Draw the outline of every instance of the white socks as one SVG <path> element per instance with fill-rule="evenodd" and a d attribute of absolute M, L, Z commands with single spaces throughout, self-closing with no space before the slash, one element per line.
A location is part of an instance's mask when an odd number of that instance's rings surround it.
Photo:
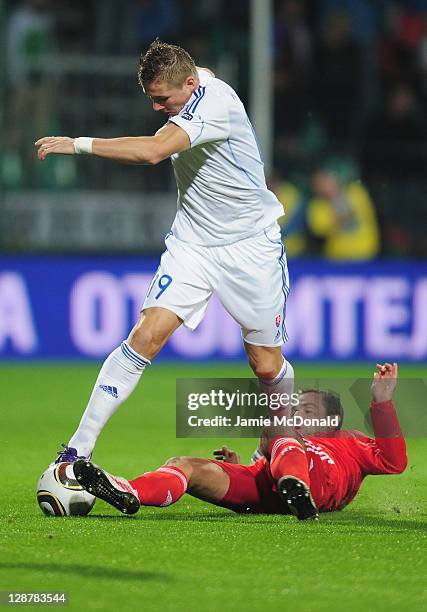
<path fill-rule="evenodd" d="M 265 380 L 259 379 L 260 388 L 261 392 L 266 393 L 270 398 L 272 394 L 286 394 L 286 397 L 290 398 L 288 402 L 281 402 L 281 408 L 275 411 L 277 415 L 286 414 L 286 416 L 290 416 L 291 400 L 292 393 L 294 392 L 294 370 L 291 364 L 284 358 L 281 370 L 273 380 Z M 264 455 L 258 447 L 252 455 L 251 462 L 254 463 Z M 274 412 L 269 412 L 268 416 L 274 415 Z"/>
<path fill-rule="evenodd" d="M 271 380 L 265 380 L 259 379 L 260 386 L 260 390 L 270 396 L 273 394 L 285 395 L 289 398 L 288 402 L 282 402 L 281 410 L 284 410 L 290 407 L 292 393 L 294 392 L 294 370 L 291 364 L 284 358 L 281 370 L 275 378 Z"/>
<path fill-rule="evenodd" d="M 98 437 L 108 420 L 121 404 L 128 398 L 135 388 L 147 364 L 152 363 L 136 352 L 125 341 L 117 348 L 107 357 L 100 371 L 86 409 L 77 429 L 67 445 L 76 449 L 79 456 L 89 457 L 94 447 Z"/>

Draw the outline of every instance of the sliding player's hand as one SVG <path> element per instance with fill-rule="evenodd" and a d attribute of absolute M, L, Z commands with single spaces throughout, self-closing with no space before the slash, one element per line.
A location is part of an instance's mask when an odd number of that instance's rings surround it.
<path fill-rule="evenodd" d="M 240 464 L 240 458 L 239 454 L 225 446 L 224 445 L 221 449 L 214 450 L 213 454 L 217 460 L 227 463 Z"/>
<path fill-rule="evenodd" d="M 383 364 L 376 364 L 377 370 L 374 374 L 373 381 L 371 387 L 372 397 L 375 402 L 384 402 L 392 400 L 394 391 L 397 383 L 398 371 L 398 367 L 397 363 L 392 364 L 387 363 Z"/>
<path fill-rule="evenodd" d="M 74 143 L 74 139 L 67 137 L 44 137 L 35 142 L 35 146 L 38 148 L 37 153 L 38 157 L 41 161 L 45 160 L 46 156 L 50 154 L 75 154 Z"/>

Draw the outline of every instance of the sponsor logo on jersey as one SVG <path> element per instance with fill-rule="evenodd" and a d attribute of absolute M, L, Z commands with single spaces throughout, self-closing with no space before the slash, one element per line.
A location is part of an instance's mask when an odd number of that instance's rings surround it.
<path fill-rule="evenodd" d="M 277 316 L 276 314 L 275 321 L 276 327 L 279 327 L 281 323 L 282 317 L 281 313 L 280 315 L 279 313 Z"/>
<path fill-rule="evenodd" d="M 335 464 L 335 462 L 328 453 L 324 450 L 322 446 L 316 445 L 311 442 L 311 441 L 304 438 L 307 453 L 312 453 L 315 455 L 319 456 L 321 461 L 327 461 L 328 464 Z"/>
<path fill-rule="evenodd" d="M 101 385 L 99 385 L 99 389 L 100 387 L 101 389 L 115 398 L 118 398 L 118 391 L 117 387 L 113 386 Z"/>
<path fill-rule="evenodd" d="M 182 114 L 181 117 L 189 121 L 191 121 L 194 117 L 195 116 L 190 113 L 186 112 Z"/>

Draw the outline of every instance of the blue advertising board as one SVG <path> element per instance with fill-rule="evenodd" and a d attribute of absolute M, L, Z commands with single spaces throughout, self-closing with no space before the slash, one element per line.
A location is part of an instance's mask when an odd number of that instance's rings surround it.
<path fill-rule="evenodd" d="M 127 335 L 137 317 L 146 292 L 158 264 L 158 258 L 133 257 L 0 257 L 0 360 L 48 359 L 101 359 L 117 346 Z M 294 260 L 290 262 L 291 292 L 288 303 L 286 324 L 289 337 L 285 352 L 290 358 L 302 360 L 374 360 L 378 359 L 420 361 L 427 360 L 427 264 L 420 262 L 383 262 L 364 264 L 334 264 L 313 260 Z M 193 333 L 183 327 L 177 331 L 157 359 L 242 359 L 244 355 L 239 327 L 224 310 L 217 299 L 213 298 L 203 321 Z"/>

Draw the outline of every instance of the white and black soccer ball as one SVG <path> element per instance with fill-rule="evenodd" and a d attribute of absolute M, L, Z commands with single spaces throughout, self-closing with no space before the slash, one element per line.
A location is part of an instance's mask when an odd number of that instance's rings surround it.
<path fill-rule="evenodd" d="M 41 509 L 46 515 L 53 516 L 83 516 L 88 514 L 92 508 L 95 502 L 95 497 L 83 489 L 75 478 L 72 463 L 62 462 L 62 463 L 51 465 L 40 477 L 37 487 L 37 500 Z"/>

